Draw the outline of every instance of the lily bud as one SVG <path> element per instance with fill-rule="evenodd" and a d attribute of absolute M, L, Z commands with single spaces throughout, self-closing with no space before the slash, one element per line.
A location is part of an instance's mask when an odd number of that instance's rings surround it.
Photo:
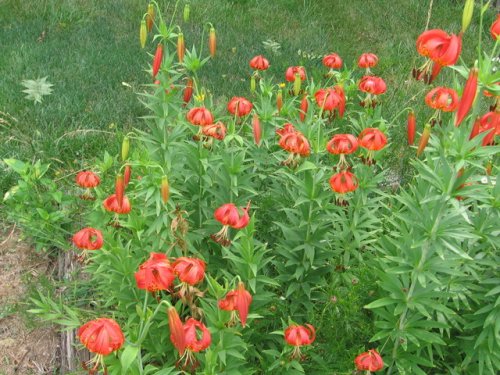
<path fill-rule="evenodd" d="M 118 174 L 116 177 L 115 186 L 115 192 L 118 205 L 121 209 L 123 203 L 124 193 L 124 179 L 122 174 Z"/>
<path fill-rule="evenodd" d="M 474 7 L 474 0 L 466 0 L 465 2 L 463 14 L 462 19 L 462 34 L 466 31 L 470 24 L 472 19 Z"/>
<path fill-rule="evenodd" d="M 300 75 L 297 73 L 296 72 L 295 76 L 293 88 L 293 92 L 296 97 L 300 92 L 302 79 L 301 81 L 301 79 Z"/>
<path fill-rule="evenodd" d="M 190 4 L 185 4 L 183 11 L 183 19 L 185 23 L 189 22 L 190 14 Z"/>
<path fill-rule="evenodd" d="M 167 176 L 163 176 L 162 178 L 161 187 L 161 197 L 164 204 L 166 204 L 169 198 L 169 184 Z"/>
<path fill-rule="evenodd" d="M 212 58 L 215 57 L 216 51 L 216 32 L 214 27 L 211 27 L 209 33 L 209 48 L 210 54 Z"/>
<path fill-rule="evenodd" d="M 254 93 L 256 89 L 256 80 L 254 75 L 251 76 L 250 85 L 250 89 L 251 93 Z"/>
<path fill-rule="evenodd" d="M 277 97 L 276 102 L 277 100 L 277 104 L 278 112 L 281 112 L 281 109 L 283 105 L 283 101 L 282 90 L 278 90 Z"/>
<path fill-rule="evenodd" d="M 184 58 L 185 50 L 185 46 L 183 33 L 179 33 L 178 35 L 177 44 L 177 49 L 178 59 L 179 63 L 182 63 Z"/>
<path fill-rule="evenodd" d="M 493 166 L 491 161 L 489 161 L 486 163 L 485 170 L 486 174 L 489 176 L 491 176 L 492 172 L 492 168 Z"/>
<path fill-rule="evenodd" d="M 147 37 L 147 30 L 146 21 L 144 20 L 141 21 L 140 30 L 140 40 L 141 48 L 144 48 L 146 43 Z"/>
<path fill-rule="evenodd" d="M 252 120 L 252 124 L 254 139 L 256 145 L 258 146 L 260 145 L 261 135 L 261 127 L 259 117 L 257 113 L 254 113 Z"/>
<path fill-rule="evenodd" d="M 430 124 L 426 124 L 419 143 L 416 156 L 419 157 L 425 148 L 429 140 L 431 132 L 431 128 L 432 128 Z"/>
<path fill-rule="evenodd" d="M 147 31 L 151 33 L 152 29 L 154 21 L 155 14 L 154 5 L 153 3 L 149 3 L 148 6 L 146 18 L 146 21 Z"/>
<path fill-rule="evenodd" d="M 153 78 L 155 78 L 160 68 L 162 62 L 163 56 L 163 44 L 161 43 L 159 43 L 157 47 L 153 61 Z"/>
<path fill-rule="evenodd" d="M 121 152 L 122 161 L 125 161 L 127 158 L 129 153 L 130 145 L 130 140 L 128 136 L 125 136 L 123 139 L 122 143 Z"/>
<path fill-rule="evenodd" d="M 413 145 L 414 143 L 415 134 L 416 130 L 416 121 L 415 114 L 412 109 L 408 114 L 407 127 L 407 133 L 408 145 Z"/>
<path fill-rule="evenodd" d="M 462 96 L 458 105 L 455 122 L 455 126 L 458 127 L 464 119 L 468 113 L 472 106 L 475 99 L 477 90 L 478 82 L 478 68 L 474 67 L 470 69 L 469 76 L 466 83 L 463 91 Z"/>
<path fill-rule="evenodd" d="M 124 183 L 125 189 L 128 185 L 130 180 L 131 174 L 131 166 L 127 164 L 125 167 L 124 174 Z"/>
<path fill-rule="evenodd" d="M 190 78 L 188 78 L 187 81 L 186 86 L 183 93 L 183 100 L 185 106 L 191 99 L 193 92 L 193 80 Z"/>
<path fill-rule="evenodd" d="M 302 122 L 304 121 L 307 114 L 309 104 L 307 99 L 307 95 L 305 95 L 301 102 L 300 107 L 300 111 L 299 115 L 300 119 Z"/>
<path fill-rule="evenodd" d="M 477 117 L 473 125 L 469 138 L 469 140 L 473 139 L 474 137 L 478 135 L 480 131 L 481 125 L 480 117 Z"/>

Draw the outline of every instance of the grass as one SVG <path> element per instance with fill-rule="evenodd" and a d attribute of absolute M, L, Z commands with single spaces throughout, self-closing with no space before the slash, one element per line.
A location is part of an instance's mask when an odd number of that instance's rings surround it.
<path fill-rule="evenodd" d="M 115 152 L 119 144 L 115 135 L 141 126 L 140 116 L 145 113 L 135 94 L 149 79 L 146 69 L 151 57 L 140 48 L 138 40 L 138 23 L 146 7 L 147 1 L 122 1 L 119 6 L 111 0 L 84 0 L 22 2 L 5 0 L 0 5 L 0 17 L 7 21 L 2 24 L 3 42 L 0 63 L 4 71 L 0 78 L 0 135 L 3 140 L 0 150 L 0 159 L 9 157 L 50 160 L 55 169 L 74 170 L 87 165 L 105 149 Z M 360 53 L 370 51 L 379 54 L 380 65 L 375 72 L 388 81 L 389 91 L 386 95 L 385 117 L 389 118 L 408 105 L 422 105 L 419 99 L 409 99 L 406 93 L 416 93 L 427 89 L 425 85 L 410 80 L 411 67 L 423 60 L 418 58 L 414 45 L 415 38 L 423 31 L 427 19 L 428 1 L 393 0 L 334 2 L 327 0 L 279 0 L 268 2 L 260 0 L 210 1 L 192 0 L 191 5 L 191 21 L 187 24 L 182 23 L 180 11 L 176 19 L 182 25 L 188 47 L 193 40 L 198 43 L 203 25 L 211 21 L 218 31 L 218 55 L 202 73 L 205 85 L 217 97 L 228 98 L 234 95 L 248 95 L 249 58 L 263 52 L 272 62 L 270 73 L 281 81 L 287 66 L 302 64 L 312 73 L 321 69 L 321 59 L 310 60 L 298 55 L 298 50 L 319 56 L 332 51 L 339 53 L 348 67 L 352 67 Z M 458 32 L 461 20 L 461 2 L 450 0 L 434 2 L 429 27 Z M 45 77 L 53 84 L 54 93 L 37 105 L 23 98 L 21 80 Z M 465 60 L 469 62 L 478 29 L 472 27 L 464 39 Z M 0 193 L 14 183 L 14 176 L 0 163 Z M 266 50 L 262 42 L 271 39 L 281 46 L 279 54 Z M 158 1 L 167 15 L 172 13 L 174 1 Z M 403 141 L 403 131 L 392 139 L 396 142 Z M 153 52 L 151 41 L 146 50 Z"/>

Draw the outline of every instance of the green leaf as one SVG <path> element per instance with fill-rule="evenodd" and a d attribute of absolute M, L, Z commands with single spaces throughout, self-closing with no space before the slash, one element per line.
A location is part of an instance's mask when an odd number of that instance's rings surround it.
<path fill-rule="evenodd" d="M 379 299 L 369 304 L 364 306 L 364 308 L 369 309 L 373 309 L 389 305 L 395 304 L 401 302 L 399 301 L 389 297 L 386 297 Z"/>
<path fill-rule="evenodd" d="M 120 356 L 120 360 L 122 367 L 122 373 L 127 373 L 128 370 L 130 366 L 136 359 L 140 349 L 140 347 L 138 346 L 127 345 L 124 350 L 121 354 Z"/>

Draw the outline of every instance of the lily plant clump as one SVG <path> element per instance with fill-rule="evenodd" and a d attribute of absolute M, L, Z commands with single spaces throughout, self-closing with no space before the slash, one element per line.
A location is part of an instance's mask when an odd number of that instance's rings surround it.
<path fill-rule="evenodd" d="M 500 125 L 500 73 L 493 71 L 492 57 L 496 56 L 500 33 L 500 17 L 490 27 L 492 43 L 486 43 L 482 28 L 477 61 L 460 63 L 463 38 L 478 4 L 467 0 L 461 32 L 434 29 L 416 36 L 416 52 L 427 60 L 412 75 L 429 89 L 421 99 L 434 111 L 429 119 L 406 107 L 390 121 L 383 118 L 384 101 L 392 87 L 376 73 L 380 55 L 361 52 L 358 60 L 347 65 L 337 53 L 327 53 L 323 59 L 320 74 L 313 75 L 314 67 L 292 65 L 283 69 L 283 77 L 272 77 L 267 70 L 273 62 L 261 54 L 253 57 L 242 71 L 249 79 L 249 90 L 221 103 L 218 93 L 205 89 L 202 71 L 218 64 L 217 30 L 211 23 L 204 28 L 209 40 L 189 49 L 180 25 L 175 25 L 177 5 L 168 24 L 156 2 L 150 2 L 139 28 L 140 45 L 152 51 L 147 83 L 138 95 L 147 110 L 145 125 L 124 137 L 120 155 L 106 155 L 103 161 L 77 174 L 73 190 L 74 226 L 68 231 L 66 250 L 75 251 L 82 270 L 81 284 L 87 287 L 92 304 L 68 306 L 60 311 L 63 324 L 77 328 L 78 344 L 95 354 L 83 367 L 89 374 L 251 374 L 272 372 L 286 374 L 315 373 L 464 373 L 493 374 L 500 371 L 498 257 L 499 188 L 496 182 Z M 343 350 L 351 355 L 348 367 L 338 368 L 333 343 L 344 338 L 331 336 L 331 324 L 341 312 L 338 296 L 341 290 L 351 290 L 362 280 L 368 284 L 359 307 L 368 325 L 360 329 L 353 327 L 355 339 Z M 399 148 L 392 136 L 405 126 L 413 176 L 405 185 L 388 184 L 387 155 Z M 10 160 L 24 178 L 7 200 L 17 206 L 27 197 L 26 188 L 37 183 L 37 176 Z M 47 300 L 36 301 L 35 313 L 46 314 Z M 184 7 L 181 25 L 190 23 L 190 7 Z M 481 28 L 488 8 L 479 8 Z M 34 208 L 43 202 L 32 198 Z"/>

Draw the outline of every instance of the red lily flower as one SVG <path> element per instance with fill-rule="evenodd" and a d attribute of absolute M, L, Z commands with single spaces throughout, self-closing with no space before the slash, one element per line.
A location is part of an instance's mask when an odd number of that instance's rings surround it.
<path fill-rule="evenodd" d="M 306 72 L 303 66 L 293 66 L 288 68 L 285 75 L 285 79 L 289 82 L 294 82 L 295 80 L 295 76 L 298 74 L 300 78 L 301 82 L 302 81 L 306 80 Z"/>
<path fill-rule="evenodd" d="M 175 280 L 175 275 L 166 255 L 162 253 L 154 253 L 150 253 L 150 258 L 139 266 L 139 270 L 134 274 L 138 288 L 154 293 L 161 290 L 169 290 Z"/>
<path fill-rule="evenodd" d="M 187 349 L 193 352 L 198 352 L 206 349 L 210 346 L 211 342 L 211 335 L 209 331 L 205 325 L 199 321 L 192 318 L 189 318 L 184 325 L 184 329 L 186 348 Z"/>
<path fill-rule="evenodd" d="M 248 211 L 250 207 L 250 201 L 245 208 L 242 208 L 243 213 L 241 216 L 237 207 L 232 203 L 228 203 L 223 205 L 215 210 L 214 215 L 215 219 L 221 223 L 223 227 L 219 232 L 211 236 L 212 239 L 217 242 L 224 246 L 228 246 L 231 242 L 229 239 L 228 234 L 229 227 L 236 229 L 242 229 L 247 226 L 250 220 L 249 216 Z"/>
<path fill-rule="evenodd" d="M 204 107 L 194 107 L 188 111 L 187 116 L 186 114 L 187 119 L 191 124 L 199 126 L 203 126 L 213 124 L 214 120 L 212 113 L 206 108 Z"/>
<path fill-rule="evenodd" d="M 100 183 L 100 178 L 94 173 L 90 171 L 80 171 L 76 176 L 75 181 L 76 179 L 76 184 L 83 188 L 92 188 L 97 187 Z"/>
<path fill-rule="evenodd" d="M 102 356 L 105 356 L 121 348 L 125 340 L 123 333 L 118 323 L 112 319 L 106 318 L 98 318 L 98 319 L 90 321 L 79 328 L 77 336 L 81 342 L 89 351 Z"/>
<path fill-rule="evenodd" d="M 358 147 L 358 142 L 356 137 L 350 134 L 336 134 L 327 144 L 327 149 L 329 153 L 336 154 L 350 154 L 356 151 Z"/>
<path fill-rule="evenodd" d="M 241 282 L 240 282 L 237 289 L 227 293 L 226 297 L 218 302 L 218 305 L 220 309 L 228 311 L 238 311 L 243 328 L 245 327 L 249 309 L 249 307 L 252 301 L 252 297 L 250 293 L 245 289 L 245 285 Z M 233 316 L 230 320 L 233 321 Z"/>
<path fill-rule="evenodd" d="M 382 78 L 374 76 L 364 76 L 361 80 L 358 86 L 361 91 L 369 94 L 378 95 L 385 93 L 387 88 L 385 81 Z"/>
<path fill-rule="evenodd" d="M 227 106 L 227 108 L 229 112 L 237 117 L 241 117 L 245 116 L 249 114 L 253 107 L 252 103 L 250 101 L 243 97 L 233 97 L 229 102 Z"/>
<path fill-rule="evenodd" d="M 387 139 L 384 133 L 379 130 L 375 128 L 366 128 L 360 133 L 358 137 L 359 145 L 364 148 L 371 151 L 377 151 L 383 149 L 387 143 Z"/>
<path fill-rule="evenodd" d="M 375 54 L 371 53 L 364 53 L 359 57 L 358 62 L 358 67 L 362 68 L 367 69 L 374 67 L 378 64 L 378 58 Z"/>
<path fill-rule="evenodd" d="M 462 44 L 461 35 L 448 34 L 444 31 L 439 29 L 434 29 L 423 32 L 417 39 L 416 46 L 419 54 L 430 59 L 431 60 L 427 62 L 420 68 L 414 70 L 414 75 L 417 80 L 424 79 L 427 83 L 431 83 L 435 78 L 443 66 L 447 66 L 454 65 L 457 61 L 461 51 Z M 434 62 L 431 73 L 431 65 L 430 61 Z"/>
<path fill-rule="evenodd" d="M 380 355 L 376 350 L 373 349 L 361 354 L 356 357 L 354 361 L 356 366 L 357 370 L 364 371 L 368 371 L 375 372 L 379 371 L 383 369 L 384 365 L 383 361 Z"/>
<path fill-rule="evenodd" d="M 471 132 L 469 139 L 471 139 L 481 133 L 488 131 L 488 134 L 483 138 L 482 143 L 483 146 L 494 144 L 495 135 L 496 136 L 500 135 L 500 113 L 496 112 L 489 112 L 482 117 L 477 121 L 475 123 Z"/>
<path fill-rule="evenodd" d="M 268 60 L 263 56 L 261 55 L 257 55 L 251 59 L 249 63 L 250 67 L 254 70 L 259 70 L 263 71 L 268 69 L 270 65 Z"/>
<path fill-rule="evenodd" d="M 114 212 L 118 214 L 128 214 L 131 210 L 131 206 L 129 201 L 127 197 L 125 196 L 123 197 L 123 201 L 121 207 L 118 203 L 118 201 L 115 193 L 114 195 L 109 196 L 103 203 L 104 208 L 108 211 L 110 212 Z"/>
<path fill-rule="evenodd" d="M 222 122 L 218 121 L 217 123 L 208 125 L 202 126 L 202 133 L 206 136 L 214 138 L 219 140 L 223 140 L 225 138 L 226 132 L 226 128 L 224 124 Z"/>
<path fill-rule="evenodd" d="M 425 98 L 426 104 L 431 108 L 445 112 L 449 112 L 453 111 L 457 108 L 458 104 L 458 96 L 455 90 L 445 87 L 437 87 L 428 92 Z"/>
<path fill-rule="evenodd" d="M 292 325 L 286 328 L 284 332 L 284 337 L 286 342 L 290 345 L 295 347 L 292 353 L 291 358 L 300 358 L 301 356 L 300 347 L 310 345 L 315 341 L 316 336 L 316 332 L 314 327 L 310 324 L 306 324 L 305 326 L 297 325 Z"/>
<path fill-rule="evenodd" d="M 292 133 L 288 133 L 281 137 L 279 141 L 279 146 L 290 153 L 306 157 L 310 155 L 310 149 L 309 142 L 301 132 L 296 131 Z"/>
<path fill-rule="evenodd" d="M 337 110 L 342 119 L 345 109 L 345 96 L 343 87 L 338 85 L 334 87 L 327 89 L 322 89 L 318 90 L 315 94 L 315 98 L 317 105 L 325 111 L 333 111 Z"/>
<path fill-rule="evenodd" d="M 356 177 L 352 172 L 346 171 L 341 171 L 330 178 L 329 182 L 332 190 L 337 193 L 342 195 L 351 192 L 355 191 L 358 187 L 358 181 Z"/>
<path fill-rule="evenodd" d="M 470 69 L 469 76 L 467 80 L 463 91 L 462 96 L 458 105 L 457 113 L 455 121 L 455 126 L 459 126 L 466 116 L 472 106 L 476 96 L 478 84 L 478 69 L 474 67 Z"/>
<path fill-rule="evenodd" d="M 322 61 L 324 66 L 331 69 L 340 69 L 342 66 L 343 62 L 341 58 L 338 54 L 334 53 L 324 56 L 324 57 Z"/>
<path fill-rule="evenodd" d="M 283 127 L 283 128 L 276 130 L 276 134 L 281 137 L 289 133 L 293 133 L 297 131 L 296 130 L 294 126 L 290 123 L 285 123 Z"/>
<path fill-rule="evenodd" d="M 88 227 L 82 229 L 76 233 L 74 235 L 72 239 L 73 242 L 78 248 L 88 250 L 96 250 L 100 249 L 103 245 L 103 237 L 101 231 L 94 228 Z"/>
<path fill-rule="evenodd" d="M 172 267 L 174 272 L 178 277 L 181 282 L 186 283 L 193 286 L 200 282 L 204 279 L 205 273 L 206 263 L 200 259 L 196 258 L 180 257 L 173 262 Z"/>

